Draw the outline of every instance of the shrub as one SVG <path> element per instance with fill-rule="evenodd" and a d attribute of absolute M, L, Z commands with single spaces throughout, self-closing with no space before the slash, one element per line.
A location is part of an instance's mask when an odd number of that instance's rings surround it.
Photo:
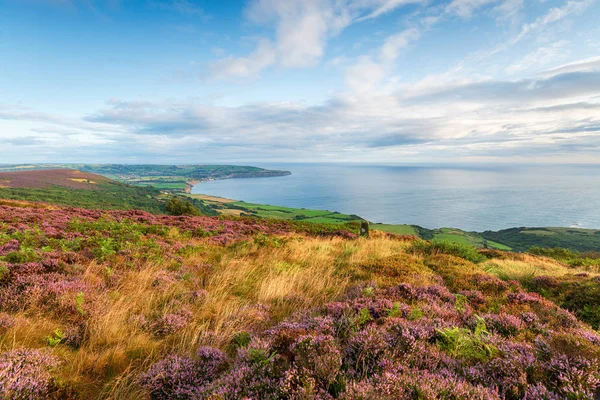
<path fill-rule="evenodd" d="M 145 373 L 140 378 L 140 385 L 149 392 L 152 400 L 192 399 L 206 381 L 194 360 L 176 355 L 172 355 L 156 363 Z"/>
<path fill-rule="evenodd" d="M 356 333 L 350 337 L 345 347 L 344 356 L 344 362 L 350 373 L 355 377 L 359 379 L 381 372 L 381 364 L 388 346 L 378 329 L 373 325 L 361 331 Z"/>
<path fill-rule="evenodd" d="M 175 313 L 168 313 L 161 316 L 153 322 L 150 326 L 151 331 L 157 336 L 161 337 L 169 335 L 177 332 L 185 328 L 190 321 L 192 316 L 190 312 L 185 309 Z"/>
<path fill-rule="evenodd" d="M 51 373 L 52 369 L 58 365 L 57 359 L 42 351 L 31 349 L 20 349 L 13 350 L 0 354 L 0 398 L 7 400 L 36 399 L 42 399 L 49 398 L 56 388 Z"/>
<path fill-rule="evenodd" d="M 524 327 L 522 319 L 518 317 L 509 314 L 501 313 L 499 314 L 487 314 L 483 316 L 487 328 L 492 332 L 500 334 L 506 336 L 513 336 L 518 334 Z"/>
<path fill-rule="evenodd" d="M 547 386 L 563 398 L 570 399 L 577 399 L 594 398 L 596 394 L 596 390 L 600 385 L 600 375 L 599 371 L 600 363 L 596 359 L 594 363 L 581 357 L 569 357 L 565 355 L 557 355 L 545 364 Z"/>
<path fill-rule="evenodd" d="M 342 357 L 332 336 L 319 335 L 317 336 L 305 336 L 298 339 L 291 349 L 294 356 L 294 363 L 296 368 L 300 370 L 303 374 L 307 375 L 314 379 L 319 386 L 327 391 L 336 379 L 342 364 Z"/>
<path fill-rule="evenodd" d="M 165 205 L 165 209 L 170 215 L 180 216 L 184 215 L 189 216 L 197 216 L 202 215 L 201 211 L 197 208 L 190 202 L 186 200 L 180 199 L 176 197 L 172 197 Z"/>
<path fill-rule="evenodd" d="M 392 371 L 386 372 L 369 380 L 350 384 L 347 392 L 340 397 L 345 400 L 355 400 L 370 399 L 393 400 L 434 399 L 464 399 L 487 400 L 501 400 L 494 389 L 473 385 L 463 379 L 447 374 L 403 368 L 398 368 Z"/>
<path fill-rule="evenodd" d="M 236 360 L 229 371 L 207 387 L 205 397 L 228 400 L 232 400 L 248 398 L 269 400 L 282 399 L 284 395 L 284 390 L 282 383 L 287 373 L 289 365 L 285 358 L 268 350 L 268 343 L 259 340 L 253 340 L 248 348 L 239 350 Z"/>
<path fill-rule="evenodd" d="M 439 253 L 450 254 L 465 259 L 474 263 L 478 263 L 486 260 L 486 257 L 482 254 L 473 246 L 457 243 L 450 242 L 445 240 L 438 241 L 437 239 L 430 242 L 424 241 L 415 241 L 412 245 L 411 249 L 416 252 L 429 255 Z"/>
<path fill-rule="evenodd" d="M 498 349 L 486 340 L 487 332 L 484 319 L 479 318 L 473 331 L 463 328 L 458 327 L 446 328 L 438 330 L 437 340 L 437 344 L 451 356 L 468 360 L 485 361 L 490 359 L 498 354 Z"/>
<path fill-rule="evenodd" d="M 199 373 L 203 376 L 205 380 L 209 381 L 214 379 L 227 369 L 228 365 L 228 359 L 225 353 L 212 347 L 202 346 L 197 350 L 197 366 Z"/>
<path fill-rule="evenodd" d="M 0 334 L 2 334 L 9 329 L 15 324 L 15 318 L 10 315 L 9 314 L 0 312 Z"/>

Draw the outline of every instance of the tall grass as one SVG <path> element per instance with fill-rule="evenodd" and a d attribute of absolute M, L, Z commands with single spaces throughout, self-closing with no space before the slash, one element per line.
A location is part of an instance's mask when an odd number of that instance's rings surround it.
<path fill-rule="evenodd" d="M 175 261 L 171 254 L 145 261 L 138 259 L 128 266 L 120 263 L 119 255 L 77 266 L 86 282 L 106 288 L 82 300 L 87 314 L 85 318 L 85 341 L 75 352 L 62 344 L 52 347 L 51 351 L 65 361 L 58 374 L 62 386 L 85 398 L 143 398 L 136 383 L 137 376 L 153 362 L 169 353 L 190 354 L 201 345 L 226 346 L 234 336 L 253 327 L 274 323 L 299 310 L 316 307 L 338 298 L 355 279 L 344 270 L 402 253 L 407 246 L 405 242 L 384 237 L 351 241 L 338 238 L 313 238 L 302 236 L 283 237 L 276 240 L 251 240 L 227 246 L 213 245 L 206 239 L 194 239 L 172 228 L 167 234 L 169 239 L 187 247 Z M 23 347 L 46 347 L 45 339 L 58 329 L 63 331 L 73 324 L 71 320 L 30 308 L 18 317 L 15 325 L 0 337 L 0 350 Z M 151 321 L 161 316 L 175 314 L 183 310 L 192 314 L 184 328 L 166 336 L 158 336 L 141 323 L 140 319 Z M 67 299 L 75 302 L 75 294 Z"/>

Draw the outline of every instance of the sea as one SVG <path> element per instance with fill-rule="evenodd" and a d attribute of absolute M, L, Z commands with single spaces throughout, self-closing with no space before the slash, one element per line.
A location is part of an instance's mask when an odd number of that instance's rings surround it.
<path fill-rule="evenodd" d="M 298 208 L 321 209 L 358 215 L 372 222 L 419 225 L 428 228 L 454 227 L 469 231 L 499 230 L 514 227 L 553 227 L 600 228 L 600 165 L 540 165 L 399 166 L 343 164 L 278 164 L 264 163 L 255 166 L 292 171 L 290 176 L 244 179 L 231 179 L 202 182 L 192 188 L 192 192 L 217 196 L 249 202 Z"/>

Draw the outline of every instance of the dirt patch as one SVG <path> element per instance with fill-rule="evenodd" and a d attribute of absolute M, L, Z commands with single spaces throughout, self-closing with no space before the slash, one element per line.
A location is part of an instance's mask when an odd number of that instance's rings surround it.
<path fill-rule="evenodd" d="M 72 181 L 81 183 L 92 184 L 97 184 L 97 182 L 88 179 L 82 178 L 68 178 Z M 77 172 L 79 172 L 78 170 Z"/>
<path fill-rule="evenodd" d="M 18 200 L 10 200 L 0 199 L 0 206 L 5 206 L 19 208 L 33 208 L 40 209 L 55 210 L 59 210 L 59 207 L 42 203 L 31 202 Z"/>
<path fill-rule="evenodd" d="M 227 215 L 240 216 L 240 215 L 245 212 L 243 210 L 233 209 L 221 209 L 217 210 L 220 214 Z"/>
<path fill-rule="evenodd" d="M 236 200 L 235 200 L 224 198 L 214 196 L 204 195 L 199 194 L 197 195 L 193 195 L 194 198 L 197 198 L 202 200 L 207 201 L 218 203 L 229 203 L 236 202 Z"/>

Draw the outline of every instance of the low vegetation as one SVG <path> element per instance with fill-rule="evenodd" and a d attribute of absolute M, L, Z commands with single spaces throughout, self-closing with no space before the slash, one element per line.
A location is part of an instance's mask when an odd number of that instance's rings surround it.
<path fill-rule="evenodd" d="M 354 221 L 362 221 L 362 218 L 356 215 L 351 215 L 323 210 L 316 210 L 301 208 L 295 208 L 247 203 L 243 201 L 232 201 L 208 196 L 198 195 L 190 195 L 189 197 L 203 200 L 211 207 L 222 214 L 229 215 L 239 215 L 252 216 L 262 218 L 270 218 L 318 223 L 330 223 L 334 224 L 338 223 L 342 224 Z"/>
<path fill-rule="evenodd" d="M 193 182 L 218 179 L 268 177 L 290 175 L 289 171 L 270 170 L 248 166 L 220 165 L 151 165 L 101 164 L 24 164 L 22 165 L 0 165 L 0 172 L 15 171 L 37 171 L 63 169 L 75 170 L 100 175 L 127 184 L 139 186 L 150 186 L 167 192 L 188 192 Z"/>
<path fill-rule="evenodd" d="M 587 314 L 572 313 L 564 308 L 597 302 L 600 283 L 594 271 L 543 256 L 476 249 L 472 246 L 373 231 L 370 238 L 356 238 L 356 225 L 228 216 L 217 217 L 152 215 L 146 212 L 48 208 L 41 213 L 32 204 L 0 205 L 0 398 L 181 399 L 594 399 L 600 384 L 600 338 Z M 590 286 L 590 290 L 579 291 L 577 301 L 537 285 L 541 277 Z"/>
<path fill-rule="evenodd" d="M 0 173 L 0 199 L 29 201 L 60 205 L 86 208 L 115 209 L 127 210 L 132 209 L 139 209 L 154 213 L 164 213 L 164 206 L 161 202 L 161 192 L 153 187 L 135 187 L 116 182 L 98 175 L 82 173 L 78 171 L 68 170 L 52 170 L 50 171 L 41 171 Z"/>
<path fill-rule="evenodd" d="M 482 236 L 489 240 L 496 241 L 504 244 L 516 251 L 526 251 L 535 246 L 546 248 L 566 248 L 574 251 L 583 252 L 598 251 L 600 248 L 600 230 L 571 228 L 513 228 L 495 232 L 489 231 L 483 232 Z"/>
<path fill-rule="evenodd" d="M 206 205 L 199 199 L 189 198 L 176 194 L 165 194 L 153 187 L 143 187 L 127 185 L 98 175 L 74 170 L 62 169 L 64 170 L 42 170 L 0 173 L 0 199 L 20 201 L 41 202 L 57 205 L 97 209 L 130 210 L 135 209 L 142 210 L 157 214 L 188 215 L 217 215 L 216 211 Z"/>

